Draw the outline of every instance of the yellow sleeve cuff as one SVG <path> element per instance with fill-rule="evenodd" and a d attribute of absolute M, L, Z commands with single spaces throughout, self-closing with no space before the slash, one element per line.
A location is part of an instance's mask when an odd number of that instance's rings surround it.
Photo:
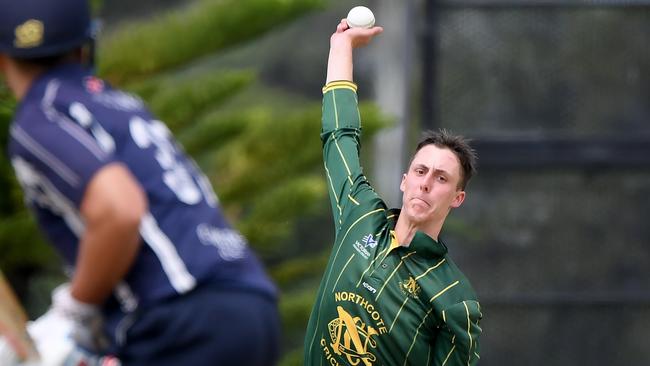
<path fill-rule="evenodd" d="M 343 88 L 348 89 L 350 89 L 356 93 L 357 91 L 357 85 L 353 82 L 351 81 L 341 80 L 339 81 L 333 81 L 328 83 L 323 87 L 322 92 L 324 94 L 331 90 Z"/>

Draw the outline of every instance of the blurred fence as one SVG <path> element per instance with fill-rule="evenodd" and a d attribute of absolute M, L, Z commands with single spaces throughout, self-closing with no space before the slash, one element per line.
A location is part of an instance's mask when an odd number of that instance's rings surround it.
<path fill-rule="evenodd" d="M 481 365 L 650 365 L 650 341 L 645 337 L 650 324 L 650 131 L 650 1 L 534 1 L 450 0 L 424 2 L 420 27 L 421 77 L 420 115 L 423 128 L 444 127 L 474 138 L 479 155 L 479 175 L 470 183 L 467 202 L 449 217 L 446 236 L 452 255 L 473 282 L 482 301 L 484 317 Z"/>

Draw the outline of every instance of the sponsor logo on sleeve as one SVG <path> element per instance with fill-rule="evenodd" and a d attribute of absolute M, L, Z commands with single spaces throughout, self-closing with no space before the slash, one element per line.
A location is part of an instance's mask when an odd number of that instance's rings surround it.
<path fill-rule="evenodd" d="M 361 241 L 357 240 L 353 245 L 355 249 L 360 255 L 366 259 L 370 258 L 370 250 L 368 249 L 373 249 L 377 247 L 378 243 L 374 238 L 372 234 L 368 234 L 361 239 Z"/>
<path fill-rule="evenodd" d="M 213 246 L 217 249 L 220 256 L 227 261 L 233 261 L 244 257 L 246 253 L 247 243 L 243 236 L 236 231 L 229 228 L 220 228 L 205 224 L 199 224 L 196 229 L 197 235 L 202 244 L 209 246 Z"/>

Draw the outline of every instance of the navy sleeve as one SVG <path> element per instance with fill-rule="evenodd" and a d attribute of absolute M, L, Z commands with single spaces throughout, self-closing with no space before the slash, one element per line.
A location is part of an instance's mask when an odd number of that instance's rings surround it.
<path fill-rule="evenodd" d="M 68 199 L 77 209 L 81 204 L 87 185 L 97 171 L 114 160 L 113 154 L 104 150 L 91 133 L 73 120 L 64 116 L 54 119 L 32 113 L 30 123 L 18 123 L 13 125 L 10 132 L 11 138 L 10 152 L 16 173 L 27 194 L 31 189 L 31 199 L 38 198 L 39 193 L 50 194 L 55 191 L 57 196 Z"/>

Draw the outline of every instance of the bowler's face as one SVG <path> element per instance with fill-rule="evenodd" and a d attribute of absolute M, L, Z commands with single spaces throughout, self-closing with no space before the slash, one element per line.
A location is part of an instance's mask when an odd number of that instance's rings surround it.
<path fill-rule="evenodd" d="M 451 150 L 430 144 L 425 146 L 415 155 L 407 173 L 403 177 L 400 188 L 403 193 L 402 215 L 406 214 L 411 222 L 419 224 L 428 224 L 434 222 L 444 221 L 451 208 L 459 207 L 464 200 L 465 192 L 458 188 L 461 176 L 461 168 L 459 160 Z"/>

